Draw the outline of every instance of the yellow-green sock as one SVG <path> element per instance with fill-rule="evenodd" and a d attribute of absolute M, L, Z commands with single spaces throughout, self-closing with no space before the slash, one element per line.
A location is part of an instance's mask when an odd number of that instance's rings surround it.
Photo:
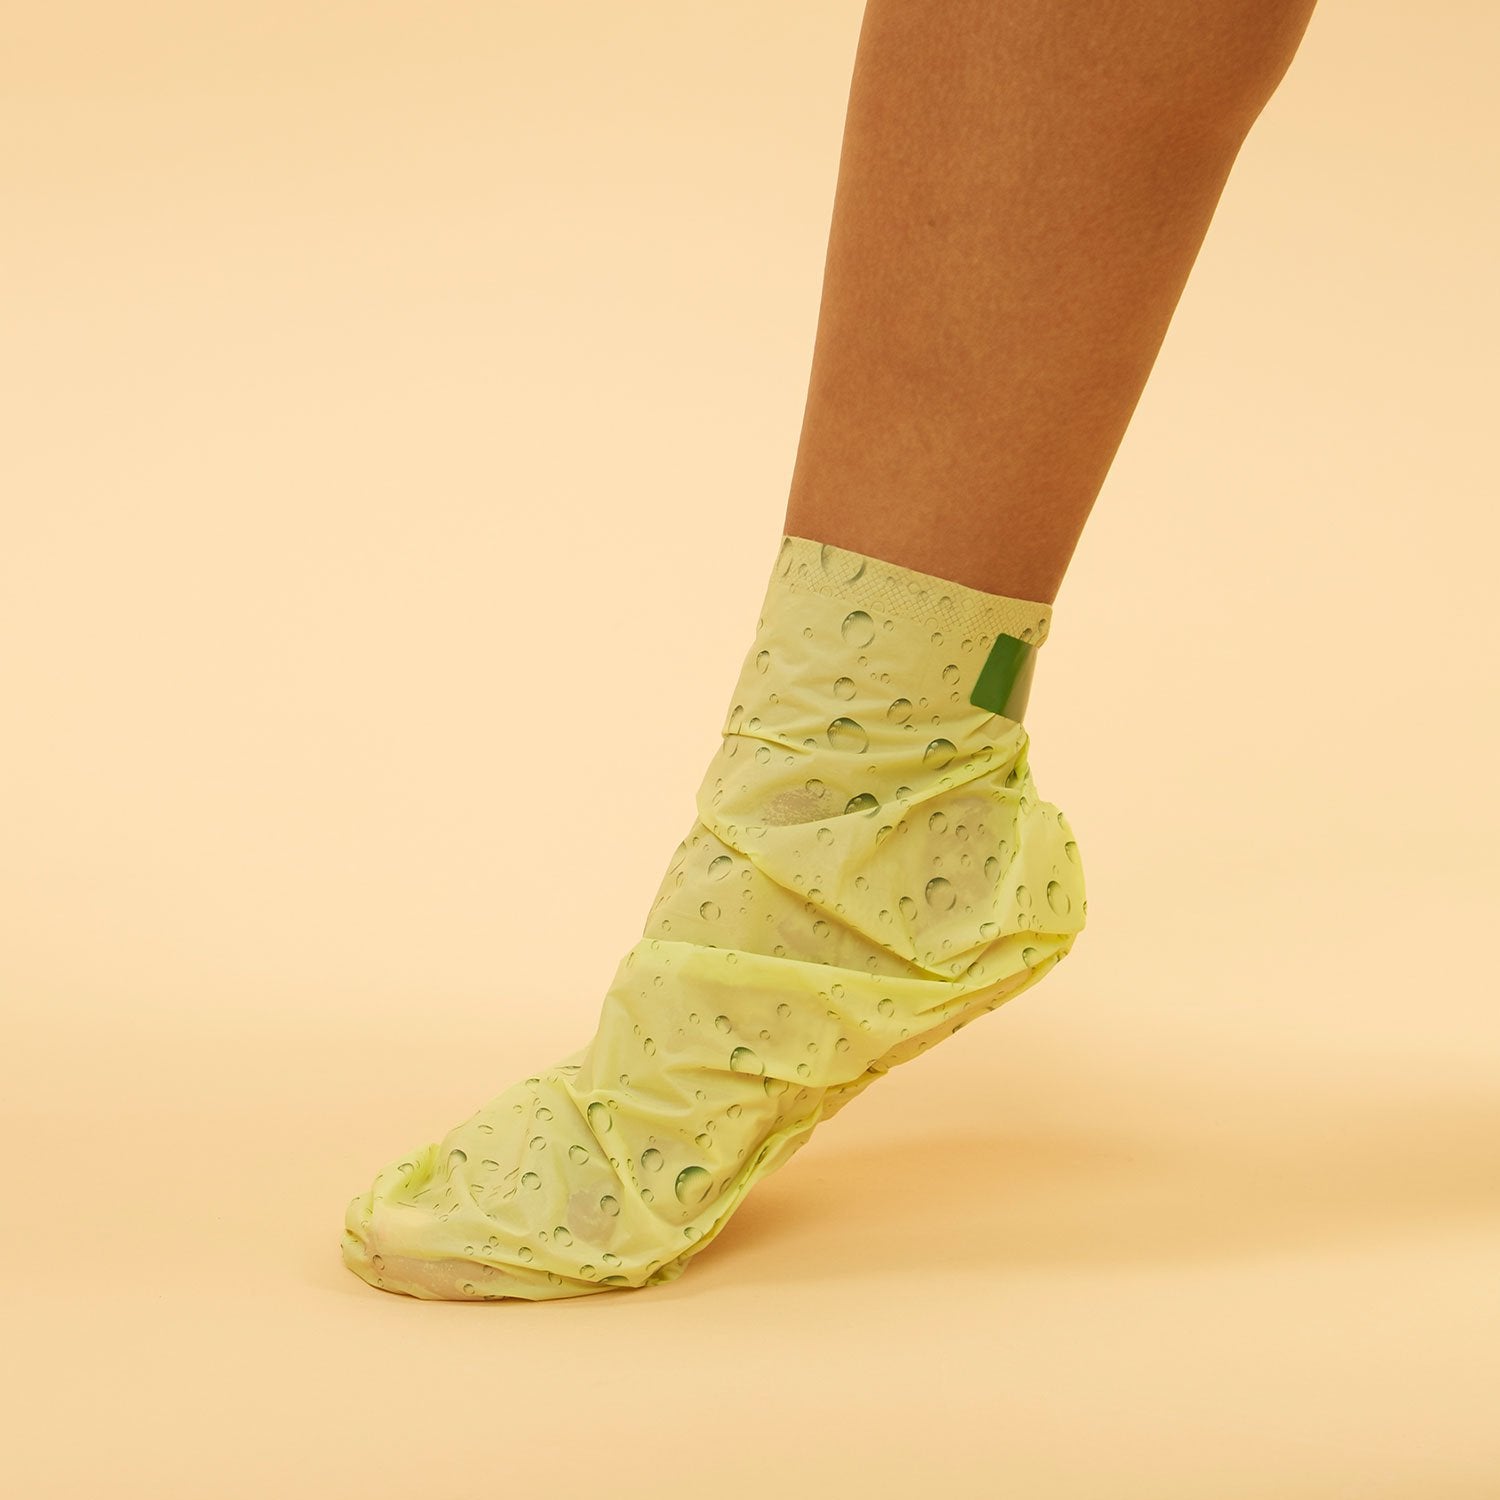
<path fill-rule="evenodd" d="M 620 960 L 589 1043 L 540 1074 L 516 1082 L 439 1140 L 388 1165 L 347 1208 L 342 1246 L 347 1266 L 375 1286 L 424 1298 L 541 1300 L 670 1282 L 713 1240 L 747 1192 L 874 1079 L 1029 987 L 1069 951 L 1086 918 L 1082 865 L 1066 816 L 1036 794 L 1022 721 L 1037 653 L 1050 627 L 1051 606 L 989 593 L 851 550 L 783 535 L 754 635 L 729 702 L 720 743 L 697 790 L 695 822 L 672 855 L 640 938 Z"/>

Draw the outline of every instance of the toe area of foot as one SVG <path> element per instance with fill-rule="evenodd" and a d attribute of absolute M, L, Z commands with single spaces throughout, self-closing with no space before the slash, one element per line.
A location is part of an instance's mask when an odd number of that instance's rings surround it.
<path fill-rule="evenodd" d="M 436 1144 L 383 1170 L 368 1189 L 347 1202 L 340 1250 L 345 1266 L 374 1288 L 428 1300 L 476 1301 L 557 1299 L 611 1289 L 609 1285 L 584 1282 L 549 1271 L 506 1263 L 509 1258 L 492 1238 L 484 1248 L 494 1259 L 453 1253 L 454 1229 L 442 1218 L 412 1196 L 432 1170 Z"/>

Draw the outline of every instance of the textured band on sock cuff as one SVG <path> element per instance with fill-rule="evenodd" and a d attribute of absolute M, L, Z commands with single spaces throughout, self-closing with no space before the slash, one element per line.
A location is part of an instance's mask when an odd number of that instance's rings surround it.
<path fill-rule="evenodd" d="M 1052 612 L 1051 604 L 992 593 L 852 550 L 784 533 L 772 580 L 791 590 L 816 592 L 876 613 L 900 616 L 947 634 L 986 653 L 983 664 L 971 687 L 969 702 L 1019 722 L 1025 712 L 1037 651 L 1047 638 Z"/>

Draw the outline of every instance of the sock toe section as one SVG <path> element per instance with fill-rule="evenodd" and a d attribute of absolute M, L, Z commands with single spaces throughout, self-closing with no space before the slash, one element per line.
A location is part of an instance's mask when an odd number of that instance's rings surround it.
<path fill-rule="evenodd" d="M 547 1214 L 506 1212 L 506 1200 L 533 1189 L 519 1185 L 524 1174 L 540 1185 L 539 1173 L 501 1172 L 499 1160 L 486 1156 L 469 1172 L 469 1152 L 452 1142 L 461 1137 L 474 1145 L 505 1138 L 497 1126 L 505 1117 L 497 1101 L 443 1139 L 382 1169 L 369 1189 L 351 1201 L 346 1212 L 342 1251 L 345 1264 L 373 1286 L 431 1300 L 545 1299 L 600 1290 L 588 1277 L 564 1274 L 579 1269 L 576 1263 L 558 1261 L 548 1244 L 562 1248 L 572 1237 L 566 1226 L 538 1227 Z M 516 1088 L 500 1097 L 509 1106 Z"/>

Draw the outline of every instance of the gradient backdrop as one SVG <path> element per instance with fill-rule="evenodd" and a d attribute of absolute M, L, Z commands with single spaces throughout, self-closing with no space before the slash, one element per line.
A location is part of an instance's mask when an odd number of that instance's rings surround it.
<path fill-rule="evenodd" d="M 860 3 L 66 3 L 9 8 L 0 55 L 0 996 L 4 1017 L 6 1439 L 0 1481 L 15 1496 L 202 1498 L 1013 1496 L 1021 1500 L 1489 1500 L 1500 1491 L 1500 1018 L 1493 964 L 1497 878 L 1494 406 L 1498 13 L 1487 3 L 1327 0 L 1240 158 L 1146 393 L 1062 590 L 1027 712 L 1037 784 L 1076 827 L 1091 893 L 1090 927 L 1058 975 L 872 1090 L 755 1195 L 716 1245 L 670 1287 L 548 1304 L 430 1304 L 373 1291 L 339 1262 L 343 1208 L 379 1169 L 590 1036 L 603 992 L 685 830 L 774 555 L 799 432 Z"/>

